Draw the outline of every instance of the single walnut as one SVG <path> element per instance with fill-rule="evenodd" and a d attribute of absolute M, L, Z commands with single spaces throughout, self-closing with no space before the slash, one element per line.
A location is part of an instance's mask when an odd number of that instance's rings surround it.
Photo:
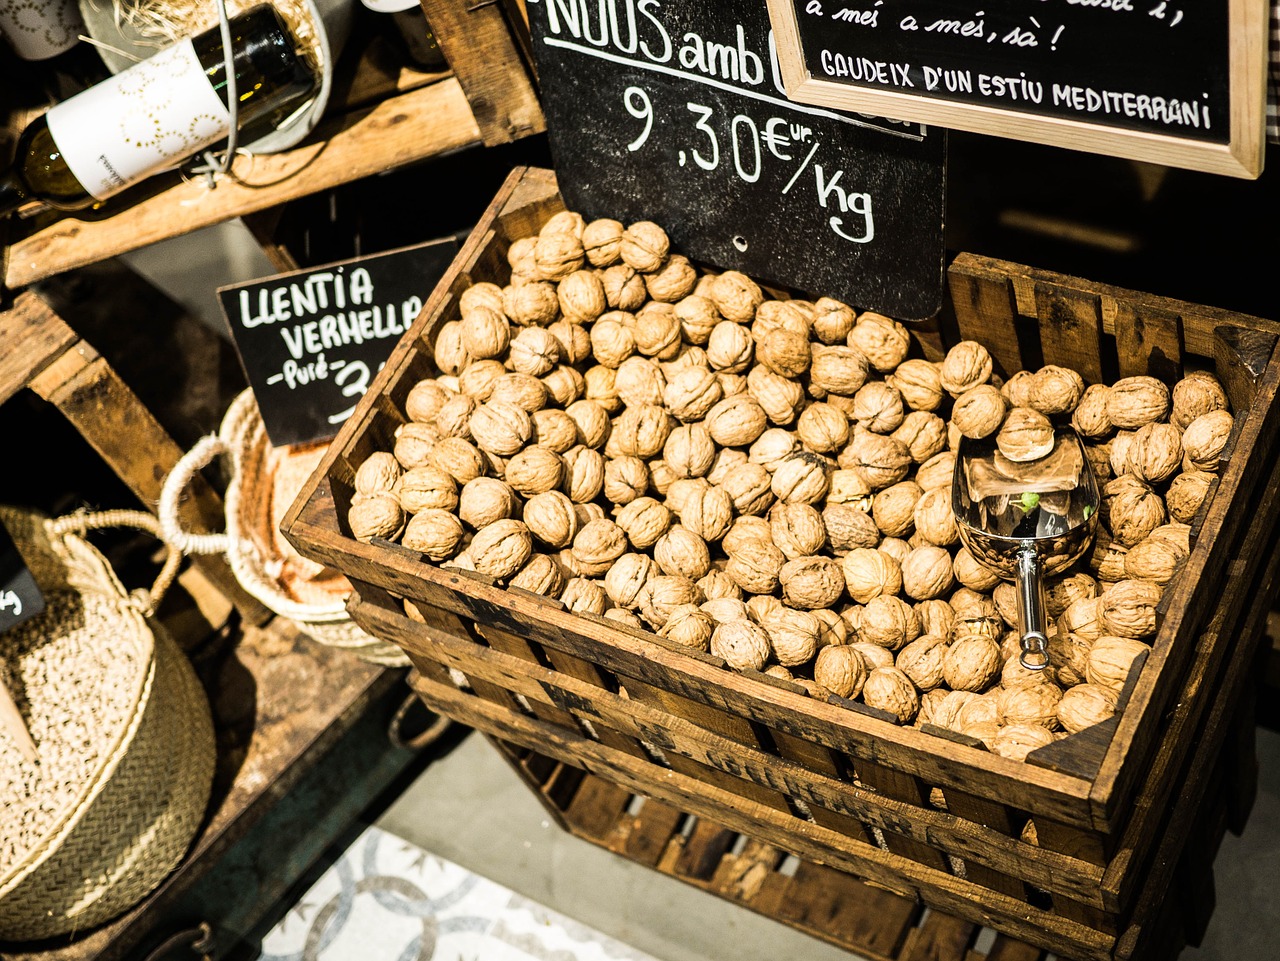
<path fill-rule="evenodd" d="M 689 344 L 700 346 L 706 345 L 715 326 L 724 320 L 711 300 L 704 296 L 694 293 L 675 302 L 675 315 L 680 324 L 683 338 Z"/>
<path fill-rule="evenodd" d="M 442 435 L 436 425 L 411 421 L 401 425 L 396 429 L 392 455 L 397 464 L 403 469 L 407 469 L 428 463 L 431 455 Z"/>
<path fill-rule="evenodd" d="M 870 363 L 866 356 L 855 347 L 819 347 L 812 351 L 809 368 L 809 380 L 812 388 L 817 388 L 823 392 L 853 397 L 866 382 Z"/>
<path fill-rule="evenodd" d="M 1161 422 L 1147 424 L 1137 430 L 1128 444 L 1127 459 L 1129 469 L 1141 479 L 1151 484 L 1160 484 L 1172 478 L 1179 470 L 1183 457 L 1182 432 L 1171 424 Z"/>
<path fill-rule="evenodd" d="M 649 580 L 658 574 L 656 566 L 650 556 L 638 553 L 624 553 L 614 562 L 604 577 L 604 590 L 615 605 L 626 608 L 638 607 L 642 590 Z"/>
<path fill-rule="evenodd" d="M 910 337 L 904 325 L 884 315 L 871 311 L 866 311 L 859 316 L 847 339 L 848 345 L 857 348 L 865 355 L 876 370 L 882 373 L 892 372 L 905 360 L 911 344 Z"/>
<path fill-rule="evenodd" d="M 401 542 L 404 547 L 420 552 L 432 561 L 440 562 L 448 559 L 458 552 L 461 546 L 464 530 L 461 522 L 451 511 L 429 508 L 413 514 L 409 519 L 401 536 Z"/>
<path fill-rule="evenodd" d="M 880 595 L 895 595 L 902 588 L 902 575 L 900 563 L 884 551 L 873 548 L 854 548 L 842 559 L 842 570 L 849 595 L 856 602 L 864 605 Z"/>
<path fill-rule="evenodd" d="M 1166 522 L 1165 503 L 1157 493 L 1135 478 L 1126 483 L 1123 477 L 1107 484 L 1104 490 L 1111 491 L 1113 486 L 1123 482 L 1127 484 L 1105 500 L 1108 525 L 1116 541 L 1125 547 L 1131 547 L 1142 541 L 1157 527 Z"/>
<path fill-rule="evenodd" d="M 609 314 L 589 328 L 593 359 L 603 366 L 616 369 L 622 362 L 635 353 L 636 345 L 633 330 Z"/>
<path fill-rule="evenodd" d="M 1001 727 L 988 739 L 983 740 L 992 752 L 1014 760 L 1024 760 L 1035 749 L 1047 746 L 1056 740 L 1054 733 L 1047 728 L 1038 724 L 1029 724 L 1011 723 Z"/>
<path fill-rule="evenodd" d="M 1157 629 L 1157 616 L 1156 607 L 1163 593 L 1160 585 L 1152 581 L 1130 578 L 1114 583 L 1103 592 L 1098 602 L 1101 624 L 1107 634 L 1128 638 L 1143 639 L 1154 637 Z"/>
<path fill-rule="evenodd" d="M 823 512 L 823 521 L 827 531 L 828 542 L 831 549 L 837 556 L 841 556 L 855 549 L 874 547 L 881 540 L 881 533 L 868 513 L 854 505 L 837 503 L 828 505 Z"/>
<path fill-rule="evenodd" d="M 739 394 L 721 400 L 709 411 L 704 421 L 704 425 L 715 442 L 727 447 L 745 447 L 757 439 L 767 426 L 767 419 L 762 407 L 748 394 Z"/>
<path fill-rule="evenodd" d="M 764 301 L 764 295 L 758 284 L 748 276 L 738 271 L 729 270 L 717 275 L 709 284 L 708 295 L 718 310 L 726 319 L 742 324 L 750 323 L 753 319 L 757 308 Z"/>
<path fill-rule="evenodd" d="M 546 408 L 533 413 L 531 420 L 531 442 L 560 454 L 564 454 L 579 443 L 579 431 L 576 423 L 565 411 L 551 408 Z"/>
<path fill-rule="evenodd" d="M 733 620 L 750 620 L 748 608 L 740 598 L 724 596 L 709 599 L 700 605 L 700 609 L 711 617 L 716 624 L 726 623 Z"/>
<path fill-rule="evenodd" d="M 483 528 L 499 520 L 513 517 L 520 501 L 508 484 L 495 478 L 477 477 L 463 484 L 458 501 L 458 515 L 463 522 L 475 529 Z"/>
<path fill-rule="evenodd" d="M 1074 634 L 1090 642 L 1103 634 L 1099 597 L 1084 597 L 1070 603 L 1057 620 L 1059 632 Z"/>
<path fill-rule="evenodd" d="M 580 529 L 573 539 L 572 552 L 583 576 L 601 576 L 607 573 L 611 565 L 626 552 L 628 543 L 626 533 L 615 523 L 606 519 L 590 521 Z"/>
<path fill-rule="evenodd" d="M 1067 690 L 1059 701 L 1057 707 L 1057 718 L 1063 729 L 1070 733 L 1076 733 L 1102 722 L 1115 714 L 1118 702 L 1118 692 L 1099 684 L 1081 683 Z"/>
<path fill-rule="evenodd" d="M 726 554 L 730 556 L 751 541 L 759 540 L 768 544 L 772 544 L 770 523 L 762 517 L 747 515 L 736 518 L 722 540 L 722 547 Z M 785 554 L 782 561 L 785 562 Z"/>
<path fill-rule="evenodd" d="M 508 586 L 525 590 L 553 598 L 559 598 L 565 587 L 566 578 L 555 560 L 547 555 L 535 553 L 518 572 L 509 579 Z"/>
<path fill-rule="evenodd" d="M 656 574 L 646 582 L 639 595 L 639 612 L 641 617 L 654 628 L 660 629 L 666 624 L 672 612 L 681 606 L 702 604 L 703 599 L 694 582 L 682 576 Z"/>
<path fill-rule="evenodd" d="M 575 211 L 563 210 L 552 215 L 540 228 L 538 236 L 545 236 L 558 233 L 569 234 L 581 240 L 585 229 L 585 220 L 581 214 Z"/>
<path fill-rule="evenodd" d="M 616 264 L 604 270 L 600 277 L 607 304 L 610 309 L 628 311 L 638 310 L 647 300 L 648 294 L 642 276 L 627 264 Z"/>
<path fill-rule="evenodd" d="M 578 444 L 563 455 L 563 477 L 560 487 L 575 504 L 588 504 L 598 497 L 603 488 L 605 459 L 599 452 Z"/>
<path fill-rule="evenodd" d="M 619 253 L 624 263 L 642 273 L 655 271 L 661 268 L 668 256 L 670 248 L 669 237 L 664 229 L 651 221 L 638 221 L 628 226 L 622 234 Z"/>
<path fill-rule="evenodd" d="M 795 433 L 779 427 L 767 429 L 752 443 L 747 452 L 749 463 L 759 464 L 771 473 L 775 472 L 786 458 L 799 450 L 799 438 Z"/>
<path fill-rule="evenodd" d="M 543 282 L 537 282 L 505 288 L 503 292 L 503 310 L 513 323 L 522 326 L 550 326 L 560 316 L 560 305 L 555 285 Z"/>
<path fill-rule="evenodd" d="M 1113 425 L 1119 429 L 1135 430 L 1146 424 L 1166 419 L 1170 408 L 1170 392 L 1168 387 L 1158 379 L 1144 374 L 1122 378 L 1113 384 L 1107 398 L 1107 415 Z"/>
<path fill-rule="evenodd" d="M 748 463 L 726 476 L 719 486 L 727 492 L 732 500 L 736 511 L 740 514 L 758 516 L 765 514 L 776 498 L 771 487 L 772 477 L 762 465 Z"/>
<path fill-rule="evenodd" d="M 955 611 L 947 602 L 940 599 L 931 599 L 917 603 L 914 608 L 920 621 L 922 634 L 931 634 L 945 638 L 950 638 L 956 619 Z"/>
<path fill-rule="evenodd" d="M 571 274 L 582 269 L 585 262 L 585 253 L 580 237 L 571 232 L 555 231 L 548 234 L 540 233 L 535 243 L 534 252 L 535 269 L 538 279 L 555 282 L 562 281 Z"/>
<path fill-rule="evenodd" d="M 1029 406 L 1049 416 L 1068 414 L 1074 411 L 1080 402 L 1085 390 L 1085 384 L 1081 375 L 1074 370 L 1054 365 L 1046 365 L 1035 373 L 1029 386 L 1027 401 Z"/>
<path fill-rule="evenodd" d="M 1188 556 L 1187 550 L 1165 538 L 1153 534 L 1131 548 L 1124 558 L 1124 569 L 1129 578 L 1152 581 L 1163 586 L 1170 582 Z"/>
<path fill-rule="evenodd" d="M 850 434 L 849 424 L 845 414 L 830 404 L 817 402 L 810 405 L 801 413 L 797 421 L 796 431 L 799 439 L 810 451 L 825 454 L 835 454 L 847 444 Z"/>
<path fill-rule="evenodd" d="M 725 571 L 745 592 L 756 594 L 770 594 L 777 589 L 779 575 L 786 558 L 779 549 L 769 541 L 756 539 L 747 541 L 736 548 L 729 556 Z"/>
<path fill-rule="evenodd" d="M 483 402 L 489 400 L 497 379 L 506 373 L 507 369 L 501 360 L 489 359 L 474 360 L 465 368 L 457 378 L 460 391 L 475 402 Z M 448 417 L 450 411 L 457 408 L 458 402 L 454 400 L 445 401 L 436 416 L 437 426 Z M 457 431 L 446 431 L 451 434 Z"/>
<path fill-rule="evenodd" d="M 496 578 L 507 578 L 516 573 L 528 560 L 532 553 L 532 539 L 528 529 L 523 522 L 510 519 L 504 519 L 493 522 L 477 531 L 468 549 L 475 562 L 477 571 Z"/>
<path fill-rule="evenodd" d="M 452 476 L 430 465 L 423 465 L 403 472 L 397 480 L 393 490 L 406 514 L 415 514 L 420 511 L 431 508 L 452 511 L 458 506 L 458 485 Z"/>
<path fill-rule="evenodd" d="M 787 667 L 797 667 L 812 661 L 818 650 L 818 636 L 821 630 L 821 623 L 815 615 L 806 610 L 795 610 L 781 605 L 762 616 L 759 622 L 769 638 L 773 656 L 777 662 Z"/>
<path fill-rule="evenodd" d="M 750 328 L 753 339 L 758 343 L 774 332 L 779 331 L 789 331 L 801 337 L 808 342 L 814 317 L 814 309 L 812 304 L 806 301 L 788 299 L 786 300 L 765 300 L 756 309 Z"/>
<path fill-rule="evenodd" d="M 950 730 L 959 731 L 961 726 L 961 714 L 966 705 L 975 700 L 983 700 L 979 695 L 968 691 L 948 691 L 935 707 L 932 723 L 939 727 Z M 991 710 L 994 717 L 994 704 Z"/>
<path fill-rule="evenodd" d="M 691 294 L 696 284 L 697 278 L 697 271 L 683 254 L 672 253 L 660 268 L 644 275 L 644 280 L 650 297 L 656 302 L 674 303 Z"/>
<path fill-rule="evenodd" d="M 644 357 L 632 356 L 619 365 L 615 377 L 615 385 L 618 395 L 626 406 L 631 407 L 645 406 L 661 406 L 666 384 L 665 377 L 657 363 Z"/>
<path fill-rule="evenodd" d="M 931 412 L 936 411 L 941 405 L 944 394 L 941 382 L 941 366 L 922 359 L 908 359 L 899 364 L 886 381 L 897 390 L 908 407 L 913 410 Z"/>
<path fill-rule="evenodd" d="M 471 437 L 476 446 L 485 451 L 506 457 L 516 455 L 529 441 L 532 434 L 532 422 L 529 415 L 523 408 L 506 401 L 490 401 L 480 405 L 471 413 L 469 423 Z"/>
<path fill-rule="evenodd" d="M 893 430 L 891 436 L 902 443 L 907 449 L 913 461 L 921 465 L 947 448 L 947 423 L 938 415 L 924 411 L 911 411 L 902 420 L 898 427 Z"/>
<path fill-rule="evenodd" d="M 874 495 L 872 505 L 872 517 L 877 526 L 887 537 L 904 538 L 909 537 L 914 530 L 915 507 L 924 493 L 915 482 L 907 480 L 899 482 L 881 490 Z"/>
<path fill-rule="evenodd" d="M 958 395 L 952 408 L 951 423 L 963 436 L 976 439 L 986 437 L 999 431 L 1006 415 L 1005 399 L 998 389 L 990 384 L 980 384 Z"/>
<path fill-rule="evenodd" d="M 944 681 L 944 664 L 948 646 L 945 636 L 923 634 L 905 646 L 898 653 L 895 660 L 896 667 L 907 675 L 920 691 L 929 691 L 939 687 Z"/>
<path fill-rule="evenodd" d="M 1182 443 L 1186 459 L 1187 469 L 1216 472 L 1233 427 L 1233 417 L 1227 409 L 1216 409 L 1197 418 L 1188 425 L 1182 436 Z"/>
<path fill-rule="evenodd" d="M 958 397 L 973 388 L 988 382 L 993 370 L 993 362 L 990 354 L 983 345 L 974 341 L 961 341 L 951 348 L 945 356 L 939 371 L 940 386 L 954 397 Z"/>
<path fill-rule="evenodd" d="M 754 366 L 747 375 L 747 390 L 764 411 L 769 421 L 782 427 L 792 424 L 804 408 L 805 401 L 804 388 L 800 382 L 776 373 L 762 366 Z M 847 422 L 844 427 L 847 433 Z"/>
<path fill-rule="evenodd" d="M 462 292 L 459 298 L 459 308 L 461 315 L 466 316 L 474 307 L 485 307 L 498 311 L 503 311 L 502 296 L 502 288 L 496 284 L 489 282 L 482 281 L 474 283 Z"/>
<path fill-rule="evenodd" d="M 575 401 L 567 407 L 566 413 L 574 422 L 578 430 L 578 439 L 585 446 L 595 449 L 601 447 L 607 439 L 611 426 L 607 411 L 598 401 L 583 399 Z"/>
<path fill-rule="evenodd" d="M 616 441 L 617 448 L 623 456 L 633 456 L 645 459 L 653 457 L 663 450 L 672 429 L 672 420 L 663 407 L 646 404 L 627 408 L 618 419 L 611 432 L 611 441 Z"/>
<path fill-rule="evenodd" d="M 1095 598 L 1099 593 L 1099 588 L 1096 580 L 1087 574 L 1080 572 L 1048 578 L 1045 584 L 1045 610 L 1051 618 L 1059 618 L 1071 604 L 1080 599 Z"/>
<path fill-rule="evenodd" d="M 444 375 L 457 375 L 467 366 L 471 359 L 464 345 L 463 336 L 463 326 L 461 321 L 451 321 L 443 325 L 438 332 L 433 349 L 433 358 L 436 366 Z"/>
<path fill-rule="evenodd" d="M 755 355 L 755 345 L 746 329 L 731 321 L 725 320 L 716 325 L 711 332 L 705 348 L 708 362 L 716 371 L 727 373 L 742 373 L 748 369 Z"/>
<path fill-rule="evenodd" d="M 1183 523 L 1190 523 L 1195 517 L 1212 487 L 1215 477 L 1213 473 L 1198 470 L 1179 474 L 1170 484 L 1165 496 L 1169 517 Z"/>
<path fill-rule="evenodd" d="M 689 367 L 678 372 L 668 380 L 663 394 L 665 406 L 675 417 L 686 423 L 701 420 L 724 396 L 719 382 L 710 370 L 699 367 Z"/>
<path fill-rule="evenodd" d="M 464 485 L 469 481 L 481 476 L 486 472 L 487 461 L 484 455 L 470 442 L 458 437 L 446 437 L 437 442 L 432 449 L 427 461 L 432 466 L 452 476 L 458 484 Z"/>
<path fill-rule="evenodd" d="M 599 218 L 591 221 L 585 225 L 581 237 L 586 259 L 593 267 L 604 268 L 612 266 L 620 259 L 620 251 L 624 227 L 621 222 L 607 218 Z"/>
<path fill-rule="evenodd" d="M 790 560 L 782 566 L 778 575 L 784 602 L 792 607 L 808 610 L 831 607 L 839 601 L 844 592 L 845 584 L 840 564 L 831 558 L 816 556 L 809 556 Z"/>
<path fill-rule="evenodd" d="M 951 556 L 943 547 L 931 546 L 922 546 L 912 550 L 901 566 L 902 588 L 906 595 L 917 600 L 939 598 L 952 589 L 954 579 Z"/>
<path fill-rule="evenodd" d="M 702 493 L 711 487 L 710 483 L 704 478 L 676 478 L 671 481 L 665 494 L 667 507 L 677 514 L 683 511 L 688 500 L 692 497 Z"/>
<path fill-rule="evenodd" d="M 375 451 L 363 460 L 355 472 L 354 487 L 356 494 L 363 495 L 393 491 L 403 471 L 402 466 L 392 453 L 381 451 Z"/>
<path fill-rule="evenodd" d="M 771 652 L 771 647 L 768 634 L 762 627 L 748 620 L 732 620 L 718 625 L 713 632 L 710 644 L 710 653 L 723 659 L 729 667 L 741 670 L 761 670 L 767 662 Z"/>
<path fill-rule="evenodd" d="M 944 548 L 956 544 L 959 539 L 959 533 L 951 503 L 950 490 L 945 488 L 937 488 L 922 492 L 914 507 L 913 521 L 917 534 L 929 544 Z"/>
<path fill-rule="evenodd" d="M 980 693 L 990 686 L 1000 674 L 1003 663 L 999 644 L 987 634 L 967 633 L 957 637 L 949 647 L 944 660 L 944 681 L 954 690 L 966 690 Z"/>
<path fill-rule="evenodd" d="M 955 453 L 947 449 L 935 455 L 924 462 L 916 472 L 915 481 L 926 492 L 934 489 L 947 488 L 948 492 L 953 481 L 955 462 Z"/>
<path fill-rule="evenodd" d="M 646 305 L 637 313 L 634 331 L 636 348 L 642 355 L 668 361 L 674 359 L 679 353 L 682 346 L 680 325 L 670 304 L 654 302 Z"/>
<path fill-rule="evenodd" d="M 817 653 L 813 668 L 814 680 L 838 696 L 848 699 L 857 698 L 861 693 L 869 672 L 867 662 L 859 651 L 848 645 L 822 647 Z"/>
<path fill-rule="evenodd" d="M 1136 659 L 1150 650 L 1148 645 L 1131 637 L 1104 635 L 1096 640 L 1091 647 L 1086 662 L 1086 678 L 1088 683 L 1119 693 L 1123 690 Z"/>
<path fill-rule="evenodd" d="M 660 635 L 680 645 L 702 651 L 709 651 L 711 638 L 717 624 L 711 616 L 702 611 L 695 605 L 679 605 L 671 611 L 665 623 L 659 631 Z"/>
<path fill-rule="evenodd" d="M 741 589 L 730 577 L 722 571 L 713 567 L 710 571 L 696 582 L 697 587 L 701 590 L 704 597 L 709 601 L 721 598 L 729 598 L 741 600 L 743 596 Z"/>
<path fill-rule="evenodd" d="M 551 490 L 533 495 L 525 505 L 523 511 L 523 520 L 532 536 L 546 546 L 556 549 L 568 548 L 580 527 L 573 503 L 563 492 Z"/>
<path fill-rule="evenodd" d="M 803 375 L 809 368 L 812 356 L 808 340 L 805 335 L 790 330 L 774 330 L 757 342 L 755 349 L 756 360 L 767 368 L 784 377 L 797 378 Z"/>
<path fill-rule="evenodd" d="M 869 672 L 862 689 L 862 700 L 867 706 L 885 711 L 896 716 L 902 724 L 908 723 L 916 716 L 920 705 L 918 692 L 909 677 L 896 667 L 878 667 Z"/>
<path fill-rule="evenodd" d="M 777 498 L 785 503 L 802 503 L 813 504 L 823 500 L 828 489 L 831 465 L 824 457 L 801 450 L 786 456 L 778 465 L 772 476 L 771 489 Z"/>
<path fill-rule="evenodd" d="M 996 443 L 999 450 L 1007 459 L 1016 463 L 1027 463 L 1045 457 L 1053 451 L 1055 440 L 1054 427 L 1044 413 L 1028 407 L 1015 407 L 1009 411 L 996 437 Z"/>
<path fill-rule="evenodd" d="M 525 448 L 510 458 L 506 465 L 505 480 L 517 492 L 527 497 L 553 490 L 559 487 L 564 477 L 564 459 L 552 450 L 534 445 Z"/>
<path fill-rule="evenodd" d="M 489 401 L 508 401 L 521 407 L 528 412 L 532 413 L 547 406 L 549 396 L 546 386 L 537 378 L 517 372 L 511 372 L 495 379 Z"/>
<path fill-rule="evenodd" d="M 636 550 L 648 550 L 670 529 L 672 522 L 672 514 L 662 503 L 651 497 L 644 496 L 634 499 L 616 513 L 615 522 L 625 532 L 630 543 Z M 673 570 L 666 573 L 678 573 Z"/>
<path fill-rule="evenodd" d="M 855 429 L 851 442 L 839 456 L 839 467 L 856 471 L 873 490 L 879 490 L 905 480 L 912 464 L 910 452 L 901 442 L 892 437 L 868 431 Z"/>
<path fill-rule="evenodd" d="M 952 566 L 955 580 L 964 587 L 974 591 L 985 593 L 993 591 L 1000 582 L 999 574 L 977 560 L 968 547 L 962 547 L 954 554 Z"/>
<path fill-rule="evenodd" d="M 561 364 L 541 378 L 552 401 L 562 407 L 566 407 L 581 398 L 585 391 L 585 381 L 582 374 L 575 368 L 566 364 Z M 589 341 L 588 339 L 587 351 L 589 355 Z M 573 328 L 581 331 L 583 328 Z M 586 337 L 585 330 L 582 335 Z"/>
<path fill-rule="evenodd" d="M 1061 688 L 1047 680 L 1041 683 L 1022 684 L 1001 690 L 996 694 L 997 706 L 1004 724 L 1036 724 L 1051 730 L 1057 726 L 1057 707 L 1063 693 Z"/>
<path fill-rule="evenodd" d="M 548 328 L 530 327 L 521 330 L 511 339 L 508 355 L 509 362 L 514 370 L 534 376 L 541 376 L 549 372 L 561 361 L 561 343 Z"/>
<path fill-rule="evenodd" d="M 818 554 L 826 540 L 826 531 L 821 514 L 809 504 L 778 504 L 769 513 L 770 536 L 774 544 L 791 560 Z"/>
<path fill-rule="evenodd" d="M 1101 439 L 1115 429 L 1108 414 L 1111 390 L 1108 385 L 1094 384 L 1086 387 L 1072 415 L 1071 424 L 1082 437 L 1090 439 Z"/>
<path fill-rule="evenodd" d="M 645 493 L 649 485 L 649 469 L 640 458 L 632 456 L 624 456 L 608 459 L 604 464 L 603 490 L 605 497 L 615 505 L 626 505 Z"/>
<path fill-rule="evenodd" d="M 431 423 L 442 405 L 454 396 L 454 392 L 439 383 L 436 379 L 428 378 L 417 381 L 406 396 L 405 405 L 406 416 L 413 421 Z"/>
<path fill-rule="evenodd" d="M 394 541 L 401 536 L 405 526 L 405 514 L 396 495 L 389 491 L 376 491 L 369 494 L 358 495 L 347 511 L 347 521 L 353 537 L 366 543 L 376 537 Z"/>
<path fill-rule="evenodd" d="M 607 606 L 607 596 L 602 586 L 596 581 L 580 577 L 572 577 L 567 580 L 560 595 L 560 600 L 570 612 L 603 615 Z"/>
<path fill-rule="evenodd" d="M 512 243 L 507 254 L 508 263 L 514 272 L 530 274 L 536 270 L 534 258 L 534 250 L 536 245 L 537 235 L 518 238 Z"/>
<path fill-rule="evenodd" d="M 1171 396 L 1170 423 L 1180 430 L 1184 430 L 1195 420 L 1205 414 L 1218 410 L 1228 410 L 1229 406 L 1225 392 L 1216 377 L 1206 372 L 1194 372 L 1181 379 L 1174 385 Z"/>
<path fill-rule="evenodd" d="M 844 342 L 855 325 L 855 312 L 851 307 L 830 297 L 820 297 L 814 305 L 813 333 L 821 343 L 828 345 L 836 345 Z"/>
<path fill-rule="evenodd" d="M 620 608 L 610 608 L 604 612 L 603 617 L 617 623 L 631 628 L 642 632 L 645 628 L 645 624 L 638 616 L 631 611 Z"/>
<path fill-rule="evenodd" d="M 503 313 L 484 307 L 476 307 L 461 322 L 461 335 L 463 347 L 472 360 L 477 360 L 502 356 L 506 352 L 510 339 L 510 324 Z"/>
<path fill-rule="evenodd" d="M 881 595 L 873 598 L 865 604 L 859 623 L 858 634 L 860 640 L 891 651 L 897 651 L 920 635 L 919 618 L 911 606 L 897 596 Z"/>
<path fill-rule="evenodd" d="M 674 428 L 668 436 L 663 447 L 663 458 L 678 477 L 685 478 L 705 476 L 710 470 L 717 448 L 709 433 L 703 425 L 695 423 Z"/>

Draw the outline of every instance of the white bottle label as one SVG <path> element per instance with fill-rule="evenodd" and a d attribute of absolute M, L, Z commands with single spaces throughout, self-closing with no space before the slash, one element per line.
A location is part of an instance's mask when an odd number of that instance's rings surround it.
<path fill-rule="evenodd" d="M 80 34 L 87 32 L 77 0 L 0 0 L 0 33 L 20 58 L 31 61 L 48 59 L 70 49 L 79 42 Z"/>
<path fill-rule="evenodd" d="M 88 193 L 100 201 L 226 137 L 230 129 L 230 115 L 201 66 L 190 40 L 185 40 L 51 108 L 46 115 L 49 129 L 69 168 Z"/>

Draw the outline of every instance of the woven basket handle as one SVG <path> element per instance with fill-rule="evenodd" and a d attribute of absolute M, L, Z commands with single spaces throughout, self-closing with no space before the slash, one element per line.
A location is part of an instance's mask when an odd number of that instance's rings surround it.
<path fill-rule="evenodd" d="M 156 517 L 143 511 L 125 510 L 109 510 L 98 512 L 77 512 L 54 519 L 48 525 L 52 536 L 61 537 L 70 533 L 85 535 L 91 531 L 123 527 L 132 527 L 156 537 L 165 547 L 165 558 L 161 569 L 149 591 L 137 590 L 130 592 L 144 614 L 151 616 L 177 577 L 184 554 L 163 536 L 160 524 Z"/>
<path fill-rule="evenodd" d="M 197 534 L 186 529 L 181 522 L 179 507 L 182 495 L 197 472 L 211 463 L 215 457 L 231 453 L 231 446 L 220 436 L 211 434 L 200 439 L 195 446 L 180 458 L 166 478 L 161 491 L 157 512 L 164 540 L 186 555 L 200 555 L 226 553 L 229 547 L 229 539 L 226 533 Z"/>

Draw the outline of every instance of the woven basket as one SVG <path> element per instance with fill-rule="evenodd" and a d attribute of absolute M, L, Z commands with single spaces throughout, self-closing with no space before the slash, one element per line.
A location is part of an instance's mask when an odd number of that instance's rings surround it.
<path fill-rule="evenodd" d="M 118 916 L 152 892 L 183 858 L 202 822 L 210 796 L 216 752 L 208 699 L 185 655 L 150 615 L 175 575 L 182 556 L 173 550 L 153 589 L 127 592 L 103 556 L 81 535 L 96 527 L 131 526 L 159 535 L 159 527 L 152 515 L 129 511 L 71 515 L 54 521 L 21 508 L 0 507 L 0 516 L 46 598 L 46 610 L 0 635 L 0 657 L 5 681 L 34 741 L 36 758 L 28 759 L 9 732 L 0 734 L 0 882 L 0 941 L 43 939 L 88 929 Z"/>
<path fill-rule="evenodd" d="M 364 660 L 388 667 L 406 667 L 410 661 L 398 646 L 367 634 L 350 619 L 345 606 L 351 587 L 343 575 L 301 557 L 279 532 L 278 517 L 289 504 L 324 451 L 321 444 L 304 449 L 272 448 L 252 391 L 247 388 L 237 396 L 224 415 L 218 434 L 205 436 L 182 457 L 167 477 L 160 497 L 159 516 L 165 538 L 187 554 L 225 553 L 238 584 L 272 611 L 297 623 L 304 632 L 321 644 L 347 650 Z M 182 493 L 197 472 L 221 456 L 227 476 L 225 499 L 225 533 L 196 534 L 183 528 L 178 511 Z M 296 477 L 297 485 L 281 484 L 281 471 L 290 457 L 301 457 L 306 472 Z"/>

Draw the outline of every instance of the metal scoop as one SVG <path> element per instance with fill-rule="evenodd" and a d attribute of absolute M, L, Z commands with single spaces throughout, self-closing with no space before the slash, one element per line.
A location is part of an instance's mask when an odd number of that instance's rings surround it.
<path fill-rule="evenodd" d="M 1061 573 L 1084 554 L 1096 533 L 1099 496 L 1096 480 L 1080 438 L 1070 426 L 1056 427 L 1052 449 L 1044 456 L 1026 463 L 1013 462 L 1000 452 L 993 437 L 981 440 L 962 438 L 957 454 L 952 487 L 952 505 L 962 541 L 977 561 L 1004 579 L 1017 583 L 1019 628 L 1021 635 L 1021 665 L 1030 670 L 1042 670 L 1049 664 L 1043 578 Z"/>

